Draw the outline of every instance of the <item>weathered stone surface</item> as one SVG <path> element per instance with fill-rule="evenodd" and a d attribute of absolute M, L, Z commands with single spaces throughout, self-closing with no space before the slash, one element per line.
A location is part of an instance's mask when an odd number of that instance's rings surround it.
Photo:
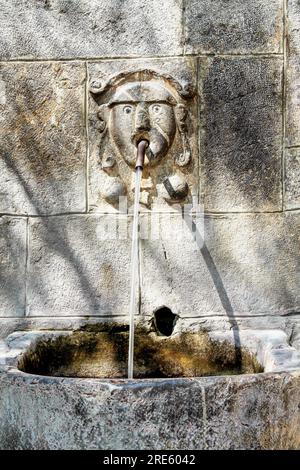
<path fill-rule="evenodd" d="M 300 71 L 300 19 L 299 0 L 288 0 L 286 86 L 282 84 L 283 57 L 269 57 L 283 52 L 282 0 L 175 0 L 139 2 L 135 0 L 36 0 L 0 1 L 0 213 L 53 215 L 29 220 L 29 254 L 26 250 L 26 218 L 0 217 L 0 337 L 20 328 L 71 330 L 86 323 L 93 324 L 101 318 L 128 321 L 130 274 L 130 217 L 89 215 L 54 215 L 59 213 L 84 212 L 88 201 L 90 211 L 111 211 L 99 198 L 99 193 L 114 197 L 121 187 L 101 177 L 99 159 L 102 149 L 96 103 L 90 95 L 89 110 L 85 104 L 86 59 L 95 58 L 87 67 L 91 86 L 102 86 L 117 73 L 145 69 L 174 78 L 185 87 L 199 78 L 201 113 L 197 118 L 197 98 L 190 99 L 191 121 L 188 128 L 194 165 L 182 174 L 193 177 L 198 189 L 188 194 L 196 202 L 200 186 L 205 209 L 212 212 L 276 212 L 272 214 L 237 214 L 208 216 L 205 221 L 203 245 L 200 237 L 180 239 L 180 208 L 166 202 L 164 210 L 174 212 L 170 220 L 166 214 L 162 216 L 160 239 L 141 241 L 141 287 L 138 298 L 141 313 L 136 320 L 148 326 L 155 310 L 164 305 L 180 316 L 176 324 L 176 333 L 187 329 L 194 331 L 202 327 L 215 332 L 232 330 L 234 339 L 244 337 L 240 329 L 282 328 L 293 346 L 299 350 L 300 272 L 299 246 L 300 210 L 277 213 L 282 207 L 282 129 L 286 129 L 286 150 L 284 208 L 300 209 L 299 178 L 300 117 L 299 81 Z M 264 374 L 256 376 L 122 382 L 36 377 L 11 370 L 0 375 L 0 448 L 29 449 L 203 449 L 264 449 L 299 448 L 299 373 Z M 170 158 L 166 180 L 174 193 L 185 192 L 185 184 L 175 171 L 174 160 Z M 286 341 L 277 343 L 273 365 L 298 355 L 287 346 Z M 158 181 L 144 173 L 141 200 L 147 206 L 149 190 Z M 85 111 L 89 113 L 90 160 L 86 166 Z M 188 54 L 222 54 L 223 58 L 201 57 L 196 71 L 197 57 L 171 58 L 184 52 Z M 201 167 L 198 172 L 197 125 L 200 129 Z M 119 238 L 105 230 L 116 222 Z M 286 108 L 285 127 L 281 124 L 283 100 Z M 59 63 L 50 62 L 52 58 L 73 60 Z M 128 179 L 126 188 L 132 198 L 133 190 Z M 47 62 L 25 62 L 38 59 Z"/>
<path fill-rule="evenodd" d="M 286 81 L 286 142 L 287 146 L 293 146 L 300 145 L 300 77 L 300 51 L 298 56 L 290 56 L 287 62 Z"/>
<path fill-rule="evenodd" d="M 235 316 L 276 315 L 298 312 L 300 304 L 300 265 L 299 254 L 300 212 L 289 212 L 285 214 L 246 214 L 206 217 L 204 225 L 204 245 L 201 230 L 197 242 L 189 238 L 190 230 L 180 216 L 161 215 L 157 224 L 160 228 L 156 240 L 142 240 L 142 267 L 141 308 L 144 315 L 152 315 L 155 310 L 166 305 L 176 314 L 187 317 L 222 315 L 236 327 Z M 268 325 L 267 316 L 263 324 Z"/>
<path fill-rule="evenodd" d="M 300 12 L 300 8 L 298 0 L 287 0 L 287 19 L 286 23 L 287 29 L 288 48 L 287 52 L 291 55 L 296 55 L 300 53 L 299 29 L 300 27 L 300 18 L 299 14 Z"/>
<path fill-rule="evenodd" d="M 294 347 L 290 346 L 288 336 L 281 330 L 266 329 L 217 331 L 206 331 L 198 324 L 198 329 L 179 330 L 176 323 L 174 331 L 166 336 L 153 323 L 142 326 L 139 322 L 135 330 L 134 363 L 134 378 L 174 378 L 229 375 L 237 375 L 266 372 L 282 372 L 293 371 L 300 368 L 300 355 Z M 87 325 L 79 331 L 25 331 L 15 332 L 0 342 L 0 364 L 19 368 L 23 372 L 39 375 L 81 378 L 105 378 L 114 379 L 127 377 L 128 336 L 128 328 L 123 321 L 116 323 L 115 319 L 103 322 L 98 319 L 98 324 Z"/>
<path fill-rule="evenodd" d="M 245 370 L 243 368 L 248 359 L 254 360 L 252 367 L 254 372 L 261 372 L 260 367 L 262 367 L 264 372 L 272 372 L 293 371 L 300 368 L 300 355 L 296 348 L 290 344 L 290 336 L 280 329 L 266 329 L 262 328 L 248 329 L 240 330 L 237 326 L 228 331 L 212 331 L 208 333 L 212 341 L 216 341 L 223 344 L 222 349 L 222 353 L 226 358 L 226 351 L 229 344 L 235 347 L 235 360 L 240 366 L 240 370 Z M 242 345 L 242 351 L 236 348 Z"/>
<path fill-rule="evenodd" d="M 283 6 L 281 0 L 247 0 L 247 3 L 243 0 L 190 0 L 186 2 L 185 11 L 186 52 L 191 53 L 279 53 L 282 49 L 283 25 Z"/>
<path fill-rule="evenodd" d="M 11 345 L 15 351 L 19 348 L 24 351 L 23 345 L 28 345 L 29 349 L 25 352 L 18 364 L 18 368 L 24 372 L 37 375 L 82 378 L 93 378 L 126 379 L 128 375 L 128 345 L 129 333 L 127 325 L 114 323 L 103 325 L 99 322 L 94 328 L 90 326 L 83 331 L 67 332 L 18 333 L 12 335 L 4 341 L 4 346 Z M 262 365 L 257 361 L 256 357 L 243 347 L 238 349 L 238 357 L 235 343 L 224 338 L 210 339 L 210 335 L 206 332 L 185 332 L 166 337 L 158 335 L 155 331 L 149 332 L 150 328 L 142 328 L 138 325 L 135 329 L 134 342 L 134 378 L 138 379 L 149 378 L 176 378 L 258 373 L 263 371 Z M 12 364 L 13 352 L 11 348 L 8 354 L 0 354 L 0 363 Z M 300 366 L 300 355 L 294 354 L 293 369 Z M 292 354 L 291 348 L 283 341 L 284 348 Z M 30 340 L 33 334 L 35 336 L 30 347 Z M 4 350 L 3 343 L 0 342 L 0 349 Z M 288 361 L 285 362 L 280 369 L 283 370 Z M 16 338 L 16 334 L 21 336 L 20 341 Z"/>
<path fill-rule="evenodd" d="M 92 317 L 73 317 L 69 316 L 61 317 L 32 317 L 9 318 L 1 318 L 0 323 L 0 338 L 4 338 L 15 331 L 33 330 L 37 331 L 50 329 L 57 330 L 71 330 L 78 329 L 86 325 L 94 325 L 98 323 L 100 319 L 96 316 Z M 300 324 L 297 323 L 299 317 L 295 314 L 287 317 L 276 315 L 268 317 L 267 323 L 265 317 L 249 316 L 251 317 L 237 317 L 234 322 L 236 328 L 240 330 L 249 329 L 263 329 L 268 328 L 285 330 L 289 336 L 292 335 L 296 324 L 300 331 Z M 232 322 L 226 317 L 217 316 L 212 316 L 193 318 L 181 317 L 176 324 L 176 331 L 197 331 L 201 328 L 206 331 L 227 331 L 232 329 Z M 101 322 L 109 322 L 113 321 L 122 324 L 129 320 L 122 315 L 111 318 L 109 316 L 101 318 Z M 140 324 L 148 328 L 150 318 L 147 316 L 143 317 L 141 315 L 138 319 Z M 294 345 L 300 352 L 300 339 Z"/>
<path fill-rule="evenodd" d="M 102 57 L 144 55 L 168 55 L 181 53 L 181 32 L 182 2 L 175 0 L 153 0 L 143 3 L 133 0 L 96 0 L 92 2 L 87 0 L 27 0 L 22 2 L 14 1 L 2 2 L 1 6 L 0 27 L 1 31 L 0 46 L 0 59 L 27 58 L 71 58 Z"/>
<path fill-rule="evenodd" d="M 0 211 L 8 213 L 21 213 L 42 214 L 85 210 L 85 161 L 86 157 L 84 115 L 84 92 L 85 70 L 83 64 L 43 63 L 29 64 L 0 64 L 0 184 L 1 188 L 0 201 Z"/>
<path fill-rule="evenodd" d="M 130 277 L 130 239 L 116 239 L 119 232 L 124 231 L 124 238 L 128 229 L 126 217 L 124 226 L 116 218 L 107 216 L 84 216 L 37 218 L 30 221 L 30 243 L 28 265 L 28 279 L 27 314 L 31 316 L 78 316 L 127 314 L 129 305 Z"/>
<path fill-rule="evenodd" d="M 287 149 L 285 156 L 285 207 L 288 209 L 300 209 L 300 149 Z"/>
<path fill-rule="evenodd" d="M 300 5 L 298 0 L 289 0 L 287 3 L 288 6 L 287 11 L 287 60 L 286 83 L 286 143 L 290 146 L 300 145 L 300 73 Z"/>
<path fill-rule="evenodd" d="M 25 275 L 26 253 L 26 231 L 27 223 L 26 219 L 6 217 L 4 216 L 0 218 L 0 317 L 20 317 L 24 315 L 25 309 Z M 0 321 L 0 330 L 1 328 L 1 319 Z"/>
<path fill-rule="evenodd" d="M 298 449 L 300 444 L 299 383 L 299 370 L 253 374 L 212 377 L 146 380 L 101 380 L 43 376 L 32 370 L 30 374 L 16 370 L 20 358 L 20 367 L 24 367 L 24 351 L 34 351 L 37 341 L 71 336 L 65 331 L 48 332 L 24 331 L 10 335 L 0 343 L 0 449 L 158 449 Z M 247 331 L 239 344 L 259 338 L 265 338 L 262 345 L 267 350 L 269 340 L 280 347 L 282 342 L 286 344 L 286 335 L 282 332 Z M 222 341 L 224 335 L 214 332 L 214 341 Z"/>
<path fill-rule="evenodd" d="M 151 208 L 165 206 L 168 210 L 172 210 L 172 203 L 185 203 L 198 195 L 198 169 L 197 102 L 196 91 L 197 63 L 195 59 L 174 58 L 167 61 L 159 59 L 108 61 L 89 64 L 89 81 L 90 85 L 89 116 L 90 165 L 89 174 L 89 205 L 91 210 L 98 211 L 115 212 L 120 196 L 127 196 L 127 204 L 132 206 L 134 195 L 134 164 L 136 156 L 136 148 L 132 141 L 137 136 L 142 136 L 150 141 L 151 156 L 146 152 L 145 166 L 143 174 L 141 203 Z M 181 193 L 171 188 L 171 197 L 165 188 L 167 178 L 181 187 Z M 138 129 L 140 123 L 135 117 L 141 111 L 148 117 L 142 131 Z M 157 114 L 153 109 L 156 100 L 160 110 Z M 124 114 L 126 102 L 130 114 Z M 166 102 L 166 95 L 173 104 Z M 113 100 L 114 106 L 107 106 Z M 187 162 L 183 157 L 187 154 Z"/>
<path fill-rule="evenodd" d="M 264 374 L 229 377 L 214 377 L 210 378 L 136 381 L 123 382 L 42 377 L 25 374 L 13 370 L 0 374 L 0 449 L 105 449 L 123 450 L 128 449 L 172 449 L 177 450 L 212 449 L 299 449 L 299 373 Z"/>
<path fill-rule="evenodd" d="M 26 330 L 45 330 L 49 329 L 54 330 L 66 330 L 64 331 L 78 329 L 86 325 L 93 325 L 99 322 L 99 317 L 74 317 L 66 316 L 64 317 L 36 317 L 4 318 L 0 318 L 0 338 L 6 338 L 10 333 Z M 105 323 L 106 322 L 113 321 L 121 324 L 124 323 L 124 316 L 114 316 L 113 319 L 106 317 L 101 318 L 101 322 Z M 283 328 L 283 322 L 279 325 Z"/>
<path fill-rule="evenodd" d="M 201 140 L 202 182 L 202 199 L 206 210 L 215 212 L 246 211 L 272 211 L 281 209 L 282 108 L 282 59 L 242 58 L 238 59 L 234 58 L 226 59 L 216 58 L 200 61 L 201 86 L 200 99 L 202 106 L 200 121 L 202 127 Z"/>
<path fill-rule="evenodd" d="M 121 386 L 109 381 L 105 383 L 98 380 L 58 379 L 31 377 L 27 375 L 2 376 L 0 382 L 0 409 L 1 413 L 0 436 L 0 449 L 112 449 L 116 450 L 127 449 L 201 449 L 203 445 L 202 402 L 202 391 L 197 381 L 190 379 L 183 381 L 164 380 L 141 382 L 132 382 Z M 38 427 L 34 423 L 39 423 Z"/>
<path fill-rule="evenodd" d="M 204 386 L 206 407 L 205 426 L 208 449 L 253 449 L 267 449 L 271 450 L 280 449 L 298 449 L 300 445 L 300 423 L 299 406 L 300 402 L 299 385 L 299 373 L 292 374 L 277 374 L 249 376 L 242 379 L 236 377 L 220 379 L 218 383 L 214 380 L 206 382 Z"/>
<path fill-rule="evenodd" d="M 232 321 L 234 315 L 277 315 L 295 312 L 299 309 L 299 279 L 300 267 L 298 258 L 300 214 L 296 212 L 284 214 L 234 215 L 205 218 L 205 245 L 195 244 L 187 226 L 180 216 L 157 215 L 152 221 L 146 214 L 142 216 L 142 233 L 145 238 L 151 222 L 152 239 L 142 241 L 142 266 L 141 307 L 143 315 L 152 315 L 157 308 L 166 305 L 175 313 L 185 317 L 192 317 L 222 315 Z M 117 228 L 122 231 L 124 238 L 130 233 L 130 217 L 118 218 L 111 216 L 68 216 L 37 219 L 31 220 L 29 261 L 28 300 L 28 314 L 35 316 L 51 316 L 127 315 L 129 302 L 130 239 L 111 239 L 112 235 L 107 230 Z"/>
<path fill-rule="evenodd" d="M 296 315 L 289 319 L 289 324 L 287 325 L 290 329 L 290 343 L 296 350 L 300 352 L 300 320 L 299 315 Z"/>

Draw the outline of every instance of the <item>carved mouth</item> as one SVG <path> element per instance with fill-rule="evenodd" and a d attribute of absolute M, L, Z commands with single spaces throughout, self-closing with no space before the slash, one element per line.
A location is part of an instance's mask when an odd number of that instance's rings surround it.
<path fill-rule="evenodd" d="M 148 131 L 143 131 L 139 132 L 136 132 L 132 134 L 131 139 L 132 142 L 136 147 L 141 140 L 145 140 L 149 142 L 150 142 L 150 138 L 149 133 Z"/>
<path fill-rule="evenodd" d="M 133 132 L 131 136 L 131 141 L 135 148 L 142 139 L 148 141 L 148 146 L 146 150 L 145 157 L 145 166 L 156 166 L 166 154 L 168 149 L 168 141 L 163 134 L 153 127 L 150 131 L 137 131 Z"/>

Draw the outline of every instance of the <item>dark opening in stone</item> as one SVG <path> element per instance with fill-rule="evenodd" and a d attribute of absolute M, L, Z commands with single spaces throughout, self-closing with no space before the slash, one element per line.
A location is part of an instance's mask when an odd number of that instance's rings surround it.
<path fill-rule="evenodd" d="M 163 307 L 154 312 L 154 325 L 157 332 L 159 334 L 163 336 L 171 336 L 174 330 L 175 325 L 178 318 L 178 316 L 171 311 L 168 307 Z"/>

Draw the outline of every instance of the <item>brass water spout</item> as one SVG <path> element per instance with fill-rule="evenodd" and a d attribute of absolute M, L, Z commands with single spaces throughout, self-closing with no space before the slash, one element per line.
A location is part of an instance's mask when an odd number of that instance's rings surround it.
<path fill-rule="evenodd" d="M 146 150 L 149 144 L 150 143 L 146 140 L 140 140 L 137 145 L 137 156 L 135 168 L 136 169 L 141 168 L 139 169 L 143 170 L 145 155 Z"/>

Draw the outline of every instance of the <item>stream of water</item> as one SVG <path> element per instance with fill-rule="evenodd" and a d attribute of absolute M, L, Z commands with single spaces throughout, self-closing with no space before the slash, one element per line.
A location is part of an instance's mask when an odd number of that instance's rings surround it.
<path fill-rule="evenodd" d="M 131 259 L 131 277 L 130 275 L 131 283 L 130 299 L 129 316 L 129 338 L 128 361 L 128 378 L 131 379 L 133 378 L 133 366 L 134 344 L 134 324 L 136 304 L 136 299 L 138 279 L 138 275 L 139 269 L 138 270 L 139 247 L 138 243 L 139 235 L 139 208 L 140 190 L 142 171 L 142 167 L 137 167 L 135 174 L 135 195 L 134 206 L 133 223 L 132 236 Z"/>

